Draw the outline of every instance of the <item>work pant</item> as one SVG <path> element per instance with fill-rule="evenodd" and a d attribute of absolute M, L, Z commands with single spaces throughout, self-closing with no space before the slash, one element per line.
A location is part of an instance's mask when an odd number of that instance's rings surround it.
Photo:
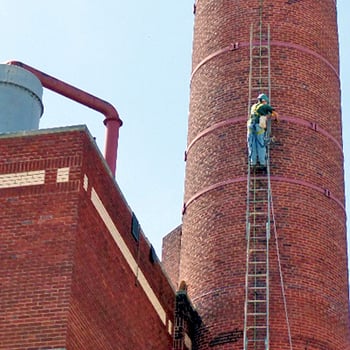
<path fill-rule="evenodd" d="M 248 152 L 250 164 L 255 166 L 259 160 L 260 166 L 266 166 L 266 154 L 265 133 L 265 129 L 261 128 L 258 123 L 253 123 L 248 126 L 248 133 L 247 138 L 248 148 Z"/>

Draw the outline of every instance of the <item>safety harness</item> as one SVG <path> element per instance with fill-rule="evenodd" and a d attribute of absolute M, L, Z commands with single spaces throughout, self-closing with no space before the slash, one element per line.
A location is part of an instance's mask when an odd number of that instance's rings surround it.
<path fill-rule="evenodd" d="M 252 104 L 250 118 L 248 121 L 248 129 L 250 125 L 253 126 L 257 124 L 259 124 L 260 119 L 260 115 L 258 112 L 259 108 L 264 105 L 262 104 L 264 103 L 259 102 L 253 105 Z M 266 131 L 263 129 L 262 129 L 258 131 L 255 130 L 255 126 L 254 129 L 254 133 L 258 135 L 262 134 Z"/>

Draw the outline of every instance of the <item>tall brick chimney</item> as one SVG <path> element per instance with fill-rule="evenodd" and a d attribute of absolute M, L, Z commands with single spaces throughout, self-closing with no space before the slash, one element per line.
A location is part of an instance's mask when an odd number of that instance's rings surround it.
<path fill-rule="evenodd" d="M 279 122 L 273 122 L 272 129 L 275 140 L 270 149 L 271 186 L 276 232 L 272 232 L 270 243 L 270 349 L 290 349 L 288 328 L 294 349 L 350 349 L 345 207 L 337 24 L 336 0 L 330 0 L 238 0 L 234 1 L 196 0 L 191 88 L 183 222 L 181 241 L 179 281 L 184 280 L 188 286 L 188 293 L 202 320 L 196 341 L 198 349 L 243 349 L 245 263 L 246 257 L 245 216 L 247 188 L 247 165 L 246 126 L 248 99 L 250 49 L 249 40 L 251 23 L 258 24 L 260 19 L 271 27 L 271 104 L 279 111 Z M 285 312 L 276 245 L 278 241 L 288 319 Z"/>

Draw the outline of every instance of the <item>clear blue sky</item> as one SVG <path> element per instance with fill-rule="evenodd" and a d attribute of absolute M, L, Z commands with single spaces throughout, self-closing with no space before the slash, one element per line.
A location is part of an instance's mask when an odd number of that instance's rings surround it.
<path fill-rule="evenodd" d="M 1 44 L 0 63 L 12 59 L 19 60 L 106 100 L 115 106 L 124 122 L 120 135 L 117 169 L 117 181 L 129 204 L 138 217 L 144 232 L 160 255 L 162 237 L 181 222 L 185 166 L 183 157 L 186 146 L 193 21 L 193 0 L 172 1 L 70 0 L 51 1 L 45 0 L 2 0 L 0 15 Z M 82 124 L 86 124 L 103 152 L 105 139 L 103 116 L 46 90 L 44 94 L 45 111 L 40 124 L 41 128 Z M 342 95 L 344 148 L 348 199 L 350 188 L 350 127 L 348 122 L 350 106 L 350 49 L 349 45 L 350 17 L 349 0 L 340 0 L 338 4 L 338 13 L 341 54 Z"/>

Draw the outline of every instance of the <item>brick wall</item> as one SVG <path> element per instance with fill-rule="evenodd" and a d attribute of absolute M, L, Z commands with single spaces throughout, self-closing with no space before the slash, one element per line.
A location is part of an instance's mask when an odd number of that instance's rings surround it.
<path fill-rule="evenodd" d="M 0 167 L 1 234 L 0 349 L 8 350 L 15 349 L 167 349 L 171 348 L 175 295 L 148 241 L 141 231 L 137 242 L 131 234 L 131 211 L 109 172 L 91 137 L 84 127 L 75 127 L 9 135 L 0 137 L 1 162 Z"/>
<path fill-rule="evenodd" d="M 347 349 L 350 345 L 344 186 L 337 27 L 335 2 L 331 0 L 319 1 L 264 0 L 263 21 L 271 24 L 271 101 L 280 114 L 280 122 L 272 124 L 276 142 L 271 147 L 271 180 L 276 226 L 279 237 L 282 268 L 284 274 L 292 337 L 297 348 L 308 347 L 334 349 Z M 189 295 L 203 321 L 202 327 L 197 335 L 198 349 L 206 349 L 212 343 L 216 349 L 242 349 L 242 337 L 244 313 L 244 282 L 246 253 L 245 222 L 247 159 L 246 142 L 246 124 L 248 100 L 249 46 L 250 23 L 259 24 L 259 1 L 229 1 L 199 0 L 196 7 L 193 50 L 193 67 L 192 71 L 185 188 L 185 210 L 182 227 L 180 268 L 179 279 L 187 282 Z M 274 237 L 271 242 L 271 348 L 287 349 L 289 345 L 282 299 Z M 235 336 L 224 338 L 228 333 Z"/>
<path fill-rule="evenodd" d="M 82 160 L 81 141 L 80 137 L 70 140 L 69 154 L 62 156 L 62 143 L 57 143 L 58 139 L 50 134 L 40 136 L 32 135 L 25 137 L 1 137 L 0 144 L 1 159 L 0 168 L 1 234 L 0 293 L 1 316 L 0 323 L 0 349 L 64 348 L 67 329 L 67 318 L 70 302 L 71 275 L 73 270 L 73 258 L 78 215 L 78 197 L 80 169 Z M 63 181 L 62 173 L 66 167 L 70 169 L 69 182 Z"/>
<path fill-rule="evenodd" d="M 164 268 L 173 284 L 177 290 L 179 286 L 179 267 L 180 261 L 181 239 L 182 229 L 180 225 L 163 238 L 162 251 L 162 263 Z"/>

